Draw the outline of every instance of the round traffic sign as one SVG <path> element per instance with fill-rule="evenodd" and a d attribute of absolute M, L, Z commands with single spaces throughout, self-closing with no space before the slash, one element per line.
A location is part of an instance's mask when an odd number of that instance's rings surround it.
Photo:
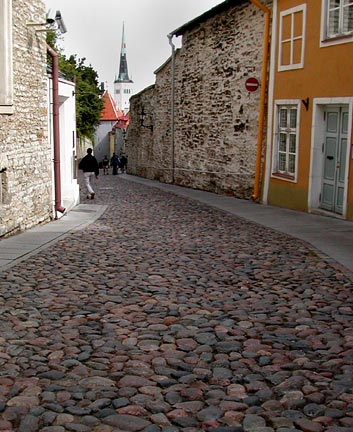
<path fill-rule="evenodd" d="M 246 90 L 250 92 L 253 92 L 257 90 L 259 86 L 259 82 L 256 78 L 252 77 L 251 77 L 247 79 L 245 83 Z"/>

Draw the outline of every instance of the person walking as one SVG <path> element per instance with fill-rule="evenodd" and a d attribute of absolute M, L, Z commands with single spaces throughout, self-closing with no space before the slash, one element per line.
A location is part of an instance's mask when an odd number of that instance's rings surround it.
<path fill-rule="evenodd" d="M 88 147 L 87 151 L 87 155 L 80 161 L 79 165 L 79 169 L 83 171 L 85 185 L 88 193 L 87 198 L 90 199 L 94 199 L 95 193 L 91 185 L 91 182 L 94 177 L 98 180 L 99 172 L 99 166 L 96 158 L 92 154 L 92 149 Z"/>
<path fill-rule="evenodd" d="M 118 168 L 120 163 L 120 159 L 116 153 L 114 152 L 111 159 L 111 165 L 113 169 L 112 172 L 113 175 L 117 175 L 118 173 Z"/>
<path fill-rule="evenodd" d="M 109 169 L 108 171 L 109 165 L 109 160 L 107 156 L 108 155 L 105 155 L 102 162 L 103 168 L 103 173 L 104 175 L 108 175 L 109 173 Z"/>
<path fill-rule="evenodd" d="M 120 159 L 121 163 L 121 169 L 122 173 L 125 173 L 127 169 L 127 164 L 128 160 L 126 155 L 124 154 L 123 153 Z"/>

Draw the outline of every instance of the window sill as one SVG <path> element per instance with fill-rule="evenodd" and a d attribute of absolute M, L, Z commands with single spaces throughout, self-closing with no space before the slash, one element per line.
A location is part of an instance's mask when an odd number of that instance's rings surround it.
<path fill-rule="evenodd" d="M 0 105 L 0 114 L 5 114 L 10 115 L 14 113 L 14 109 L 13 105 Z"/>
<path fill-rule="evenodd" d="M 297 181 L 296 180 L 294 176 L 289 174 L 277 172 L 275 172 L 271 174 L 271 177 L 276 178 L 282 180 L 293 182 Z"/>
<path fill-rule="evenodd" d="M 283 65 L 279 65 L 278 68 L 278 72 L 281 72 L 294 70 L 303 69 L 304 67 L 303 63 L 297 63 L 299 64 Z"/>
<path fill-rule="evenodd" d="M 325 46 L 343 43 L 353 42 L 353 32 L 351 32 L 349 33 L 337 35 L 331 37 L 327 37 L 321 40 L 321 46 Z"/>

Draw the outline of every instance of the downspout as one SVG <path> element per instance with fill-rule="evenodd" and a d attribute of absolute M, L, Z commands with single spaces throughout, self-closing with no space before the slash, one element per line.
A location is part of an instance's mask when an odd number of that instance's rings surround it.
<path fill-rule="evenodd" d="M 64 213 L 66 209 L 61 205 L 61 185 L 60 162 L 60 137 L 59 114 L 59 100 L 58 87 L 59 77 L 58 54 L 47 44 L 47 50 L 48 54 L 52 57 L 52 74 L 53 96 L 53 123 L 54 167 L 54 176 L 55 198 L 55 219 L 59 219 L 58 218 L 57 212 Z"/>
<path fill-rule="evenodd" d="M 166 37 L 168 37 L 170 45 L 172 49 L 171 64 L 171 127 L 170 125 L 171 131 L 171 157 L 172 173 L 171 178 L 173 184 L 175 180 L 175 150 L 174 129 L 174 125 L 175 121 L 174 118 L 175 90 L 175 46 L 172 41 L 173 35 L 174 34 L 170 34 Z"/>
<path fill-rule="evenodd" d="M 250 0 L 253 4 L 264 12 L 265 22 L 264 26 L 263 47 L 263 57 L 261 79 L 261 88 L 260 95 L 259 114 L 258 129 L 257 148 L 256 165 L 255 169 L 254 188 L 252 198 L 253 200 L 257 200 L 259 196 L 261 175 L 262 144 L 263 142 L 263 132 L 265 113 L 265 105 L 267 82 L 267 71 L 269 51 L 270 16 L 270 10 L 257 0 Z"/>

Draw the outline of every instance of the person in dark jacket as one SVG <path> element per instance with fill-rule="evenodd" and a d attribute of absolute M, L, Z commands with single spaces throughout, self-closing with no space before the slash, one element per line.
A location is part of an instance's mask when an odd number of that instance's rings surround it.
<path fill-rule="evenodd" d="M 118 175 L 118 170 L 120 162 L 120 158 L 116 155 L 115 151 L 112 156 L 111 161 L 110 163 L 113 169 L 112 172 L 113 175 Z"/>
<path fill-rule="evenodd" d="M 87 198 L 94 199 L 95 193 L 91 185 L 91 182 L 94 176 L 98 180 L 99 172 L 99 167 L 98 163 L 96 159 L 92 154 L 92 149 L 88 147 L 87 151 L 87 155 L 80 161 L 79 165 L 79 169 L 83 171 L 85 185 L 88 193 Z"/>
<path fill-rule="evenodd" d="M 120 165 L 122 173 L 125 173 L 127 169 L 127 165 L 128 161 L 127 156 L 125 154 L 122 154 L 121 158 L 120 156 L 120 164 L 122 165 Z"/>

